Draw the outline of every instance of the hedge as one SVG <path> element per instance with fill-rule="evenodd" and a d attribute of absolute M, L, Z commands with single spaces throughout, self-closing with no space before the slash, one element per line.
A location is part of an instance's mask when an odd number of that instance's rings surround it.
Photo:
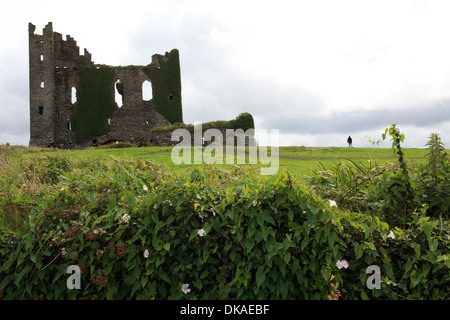
<path fill-rule="evenodd" d="M 313 191 L 296 182 L 286 171 L 273 176 L 260 176 L 258 168 L 229 167 L 228 171 L 208 166 L 178 175 L 166 168 L 144 160 L 117 161 L 111 170 L 98 170 L 76 165 L 73 160 L 57 161 L 49 157 L 43 160 L 57 164 L 62 163 L 57 181 L 31 198 L 14 191 L 14 180 L 1 187 L 1 211 L 10 210 L 13 205 L 29 211 L 25 227 L 20 233 L 9 229 L 3 224 L 0 239 L 0 297 L 4 299 L 349 299 L 450 299 L 449 221 L 433 219 L 415 211 L 413 221 L 404 229 L 391 229 L 388 224 L 369 214 L 345 212 L 336 207 L 331 199 L 321 199 Z M 381 268 L 381 289 L 368 289 L 366 268 L 375 264 Z M 81 270 L 81 289 L 71 289 L 66 286 L 69 265 L 78 265 Z"/>
<path fill-rule="evenodd" d="M 232 129 L 234 130 L 241 129 L 245 131 L 255 128 L 253 116 L 249 113 L 245 112 L 240 114 L 234 119 L 228 121 L 220 120 L 202 123 L 202 131 L 210 129 Z M 169 131 L 173 131 L 177 129 L 185 129 L 193 131 L 194 129 L 194 125 L 177 122 L 169 126 L 156 127 L 151 130 L 154 132 Z"/>

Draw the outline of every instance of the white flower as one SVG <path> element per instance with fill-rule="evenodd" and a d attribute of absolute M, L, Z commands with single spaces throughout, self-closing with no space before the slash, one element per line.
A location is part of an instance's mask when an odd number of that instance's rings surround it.
<path fill-rule="evenodd" d="M 206 233 L 204 229 L 199 229 L 198 232 L 199 236 L 202 237 L 206 235 Z"/>
<path fill-rule="evenodd" d="M 93 232 L 94 234 L 98 234 L 101 235 L 105 233 L 105 231 L 103 229 L 99 228 L 97 230 L 96 228 Z"/>
<path fill-rule="evenodd" d="M 181 289 L 185 295 L 186 294 L 188 293 L 192 290 L 187 288 L 190 286 L 188 285 L 190 284 L 183 284 Z"/>
<path fill-rule="evenodd" d="M 347 261 L 345 260 L 338 260 L 336 264 L 336 267 L 339 269 L 345 268 L 345 269 L 349 267 L 349 265 Z"/>
<path fill-rule="evenodd" d="M 333 200 L 329 200 L 330 207 L 336 206 L 337 208 L 337 205 L 335 201 Z"/>
<path fill-rule="evenodd" d="M 121 219 L 124 223 L 128 223 L 128 222 L 130 218 L 130 216 L 128 214 L 124 214 L 121 218 Z"/>
<path fill-rule="evenodd" d="M 146 249 L 145 248 L 144 254 L 144 258 L 148 258 L 149 256 L 149 251 Z"/>
<path fill-rule="evenodd" d="M 144 191 L 148 191 L 148 187 L 145 185 L 143 185 L 143 189 Z"/>
<path fill-rule="evenodd" d="M 393 239 L 395 239 L 395 235 L 392 230 L 391 230 L 388 236 L 386 237 L 389 237 Z"/>
<path fill-rule="evenodd" d="M 63 248 L 61 248 L 61 252 L 63 256 L 66 254 L 66 250 L 63 246 Z"/>

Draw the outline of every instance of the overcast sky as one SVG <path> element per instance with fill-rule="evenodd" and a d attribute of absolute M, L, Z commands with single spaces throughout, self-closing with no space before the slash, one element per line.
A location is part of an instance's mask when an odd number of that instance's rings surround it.
<path fill-rule="evenodd" d="M 450 143 L 450 1 L 401 0 L 351 1 L 338 0 L 276 1 L 226 0 L 88 1 L 2 0 L 0 6 L 0 28 L 2 36 L 0 47 L 0 143 L 29 145 L 28 21 L 36 25 L 36 33 L 40 34 L 47 23 L 52 20 L 54 31 L 74 37 L 82 54 L 85 47 L 90 52 L 95 63 L 114 65 L 148 65 L 154 53 L 162 54 L 176 47 L 180 53 L 183 113 L 185 123 L 232 119 L 242 112 L 249 112 L 254 116 L 256 129 L 279 129 L 280 145 L 313 146 L 346 146 L 347 135 L 352 135 L 355 146 L 369 146 L 368 136 L 376 140 L 394 122 L 406 136 L 405 147 L 423 147 L 430 133 L 439 133 L 447 148 Z M 381 144 L 389 148 L 390 142 Z"/>

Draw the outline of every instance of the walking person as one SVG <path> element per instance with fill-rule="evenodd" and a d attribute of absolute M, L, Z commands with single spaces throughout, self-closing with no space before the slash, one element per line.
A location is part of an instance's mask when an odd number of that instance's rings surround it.
<path fill-rule="evenodd" d="M 347 141 L 349 148 L 352 148 L 352 139 L 350 135 L 347 140 Z"/>

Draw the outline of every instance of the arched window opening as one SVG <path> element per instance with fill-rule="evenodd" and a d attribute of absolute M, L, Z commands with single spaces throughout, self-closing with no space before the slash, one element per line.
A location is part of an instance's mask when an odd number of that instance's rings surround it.
<path fill-rule="evenodd" d="M 72 87 L 71 92 L 71 103 L 74 104 L 76 103 L 77 99 L 76 92 L 76 88 L 74 87 Z"/>
<path fill-rule="evenodd" d="M 114 87 L 115 87 L 115 101 L 118 107 L 121 108 L 123 104 L 123 83 L 119 80 L 117 80 Z"/>
<path fill-rule="evenodd" d="M 144 101 L 149 101 L 153 98 L 152 87 L 151 82 L 147 80 L 145 80 L 142 85 L 142 97 Z"/>

